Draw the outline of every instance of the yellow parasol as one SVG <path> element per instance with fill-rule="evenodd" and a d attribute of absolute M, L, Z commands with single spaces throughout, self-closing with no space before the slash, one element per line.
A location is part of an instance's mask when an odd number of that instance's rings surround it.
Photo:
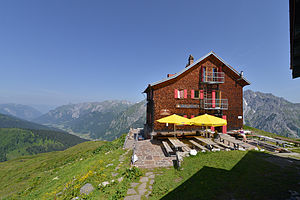
<path fill-rule="evenodd" d="M 161 123 L 167 123 L 174 124 L 174 131 L 176 130 L 175 125 L 191 124 L 190 123 L 190 119 L 174 114 L 160 119 L 158 120 L 157 121 Z"/>
<path fill-rule="evenodd" d="M 216 127 L 217 126 L 222 126 L 227 125 L 227 120 L 221 118 L 206 114 L 190 119 L 190 124 L 195 125 L 201 126 L 205 126 L 207 131 L 207 127 L 210 126 Z"/>
<path fill-rule="evenodd" d="M 190 123 L 194 125 L 203 126 L 212 126 L 214 127 L 218 126 L 222 126 L 227 125 L 227 121 L 224 119 L 210 115 L 206 114 L 190 119 Z"/>

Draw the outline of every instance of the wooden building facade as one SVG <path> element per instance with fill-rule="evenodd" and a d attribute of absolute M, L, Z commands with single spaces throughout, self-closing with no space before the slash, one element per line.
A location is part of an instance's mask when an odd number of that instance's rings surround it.
<path fill-rule="evenodd" d="M 168 74 L 166 79 L 150 84 L 144 91 L 147 95 L 147 106 L 146 123 L 144 129 L 147 138 L 153 132 L 173 131 L 173 125 L 162 124 L 156 121 L 161 118 L 173 114 L 177 114 L 185 117 L 192 118 L 206 113 L 227 119 L 227 127 L 219 127 L 217 131 L 227 132 L 227 130 L 242 128 L 243 122 L 243 87 L 250 84 L 243 76 L 243 72 L 239 73 L 214 53 L 215 52 L 211 52 L 194 62 L 194 58 L 190 56 L 186 67 L 181 72 L 174 74 Z M 180 130 L 197 130 L 199 127 L 185 125 L 176 127 Z"/>

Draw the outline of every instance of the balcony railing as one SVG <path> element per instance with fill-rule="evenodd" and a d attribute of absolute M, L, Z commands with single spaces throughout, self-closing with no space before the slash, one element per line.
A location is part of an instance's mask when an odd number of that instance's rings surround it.
<path fill-rule="evenodd" d="M 205 83 L 213 84 L 218 83 L 224 83 L 225 81 L 225 76 L 224 72 L 206 72 L 202 74 L 202 79 L 201 81 Z"/>
<path fill-rule="evenodd" d="M 204 100 L 202 102 L 201 107 L 208 110 L 210 109 L 213 110 L 227 110 L 228 108 L 228 99 L 216 99 L 204 98 Z"/>

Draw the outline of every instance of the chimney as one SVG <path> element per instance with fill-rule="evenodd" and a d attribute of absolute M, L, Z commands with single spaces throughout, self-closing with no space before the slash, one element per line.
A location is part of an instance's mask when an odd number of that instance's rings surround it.
<path fill-rule="evenodd" d="M 185 66 L 187 67 L 194 63 L 194 59 L 192 55 L 190 55 L 188 60 L 188 64 Z"/>

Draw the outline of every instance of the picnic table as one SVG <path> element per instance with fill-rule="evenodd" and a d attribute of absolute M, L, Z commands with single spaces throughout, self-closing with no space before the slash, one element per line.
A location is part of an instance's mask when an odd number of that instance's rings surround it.
<path fill-rule="evenodd" d="M 222 149 L 222 147 L 221 147 L 210 139 L 201 137 L 202 136 L 194 136 L 194 138 L 203 143 L 207 145 L 210 150 L 213 150 L 214 148 L 217 149 Z"/>
<path fill-rule="evenodd" d="M 163 141 L 162 142 L 162 143 L 165 149 L 168 156 L 170 156 L 173 151 L 170 146 L 169 146 L 167 142 Z"/>
<path fill-rule="evenodd" d="M 192 143 L 192 144 L 200 149 L 205 151 L 209 151 L 209 149 L 207 149 L 207 148 L 192 140 L 188 141 Z"/>
<path fill-rule="evenodd" d="M 172 145 L 173 145 L 176 150 L 176 151 L 180 148 L 188 146 L 176 138 L 174 137 L 169 137 L 168 139 Z"/>
<path fill-rule="evenodd" d="M 234 149 L 239 149 L 239 146 L 243 146 L 241 147 L 245 148 L 244 144 L 245 143 L 241 141 L 236 139 L 235 138 L 228 135 L 222 134 L 218 135 L 220 136 L 219 139 L 220 137 L 220 142 L 224 143 L 224 145 L 226 140 L 228 144 L 229 147 L 231 142 L 232 143 L 234 147 Z"/>

